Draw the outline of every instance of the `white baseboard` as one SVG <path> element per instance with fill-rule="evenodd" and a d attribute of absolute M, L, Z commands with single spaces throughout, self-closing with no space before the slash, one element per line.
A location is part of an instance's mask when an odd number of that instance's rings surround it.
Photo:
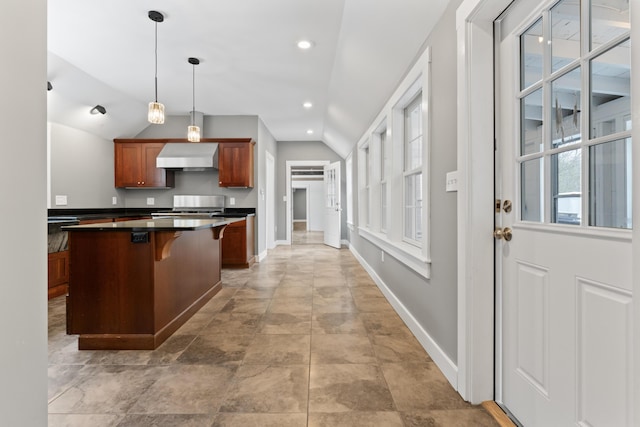
<path fill-rule="evenodd" d="M 341 242 L 341 246 L 344 246 L 348 248 L 350 245 L 350 241 L 346 239 L 342 239 Z"/>
<path fill-rule="evenodd" d="M 256 262 L 262 262 L 267 256 L 267 250 L 264 250 L 263 252 L 257 255 L 256 256 Z"/>
<path fill-rule="evenodd" d="M 275 243 L 276 246 L 285 245 L 291 245 L 290 241 L 286 240 L 276 240 Z"/>
<path fill-rule="evenodd" d="M 350 250 L 363 267 L 369 274 L 385 296 L 392 306 L 402 319 L 450 383 L 457 391 L 458 371 L 457 366 L 444 352 L 432 337 L 428 333 L 417 321 L 413 315 L 395 295 L 372 268 L 357 251 L 352 245 L 348 245 Z"/>

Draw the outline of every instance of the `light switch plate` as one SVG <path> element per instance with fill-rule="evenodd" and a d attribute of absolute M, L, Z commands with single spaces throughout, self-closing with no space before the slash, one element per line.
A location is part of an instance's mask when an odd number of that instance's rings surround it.
<path fill-rule="evenodd" d="M 149 205 L 150 206 L 155 205 L 155 198 L 153 197 L 147 197 L 146 201 L 147 205 Z"/>
<path fill-rule="evenodd" d="M 446 192 L 457 192 L 458 190 L 458 171 L 451 171 L 453 172 L 448 172 L 446 175 Z"/>
<path fill-rule="evenodd" d="M 117 198 L 118 197 L 114 196 L 112 198 L 112 205 L 117 205 Z"/>
<path fill-rule="evenodd" d="M 60 206 L 66 206 L 67 204 L 67 195 L 56 195 L 55 198 L 55 205 Z"/>

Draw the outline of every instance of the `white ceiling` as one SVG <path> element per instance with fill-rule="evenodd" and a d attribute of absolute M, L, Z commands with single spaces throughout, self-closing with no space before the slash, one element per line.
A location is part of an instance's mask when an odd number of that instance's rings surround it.
<path fill-rule="evenodd" d="M 108 139 L 134 136 L 149 125 L 146 120 L 146 104 L 154 99 L 154 22 L 147 17 L 149 9 L 164 13 L 165 21 L 158 24 L 158 101 L 164 103 L 168 115 L 188 115 L 192 104 L 192 66 L 186 60 L 193 55 L 202 61 L 196 68 L 196 110 L 208 115 L 258 115 L 278 141 L 322 140 L 342 156 L 346 156 L 380 110 L 422 48 L 425 40 L 450 0 L 191 0 L 187 1 L 153 0 L 57 0 L 48 2 L 48 79 L 54 85 L 48 96 L 50 121 L 75 127 Z M 299 39 L 311 39 L 315 46 L 306 52 L 296 48 Z M 107 114 L 94 116 L 87 112 L 98 103 L 107 108 Z M 302 107 L 306 100 L 315 104 L 310 110 Z"/>

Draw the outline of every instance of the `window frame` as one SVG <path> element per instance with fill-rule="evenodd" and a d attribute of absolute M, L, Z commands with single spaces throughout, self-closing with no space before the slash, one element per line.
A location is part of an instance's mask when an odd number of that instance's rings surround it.
<path fill-rule="evenodd" d="M 356 149 L 359 180 L 365 178 L 366 164 L 362 148 L 369 147 L 369 158 L 370 173 L 368 200 L 364 193 L 365 183 L 360 182 L 357 203 L 359 222 L 354 229 L 360 236 L 422 276 L 428 279 L 431 273 L 429 207 L 429 196 L 430 108 L 430 74 L 431 48 L 427 47 L 388 100 L 369 128 L 361 137 Z M 419 218 L 422 234 L 421 243 L 404 238 L 405 211 L 404 206 L 405 183 L 404 110 L 420 93 L 421 95 L 421 167 L 412 169 L 411 174 L 421 174 L 422 198 L 421 214 Z M 383 218 L 384 200 L 382 195 L 386 185 L 387 223 L 384 228 Z M 371 217 L 367 226 L 362 210 L 367 210 Z M 385 132 L 385 140 L 381 141 L 380 132 Z M 393 206 L 403 206 L 403 209 L 392 209 Z"/>

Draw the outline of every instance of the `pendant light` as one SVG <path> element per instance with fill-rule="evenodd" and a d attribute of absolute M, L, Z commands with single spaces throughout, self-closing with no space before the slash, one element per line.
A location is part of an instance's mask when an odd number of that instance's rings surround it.
<path fill-rule="evenodd" d="M 191 115 L 191 124 L 188 128 L 187 137 L 188 141 L 193 142 L 200 142 L 200 129 L 195 123 L 195 66 L 200 63 L 199 59 L 193 57 L 189 57 L 188 62 L 193 65 L 192 82 L 192 99 L 193 101 Z"/>
<path fill-rule="evenodd" d="M 148 122 L 155 124 L 163 124 L 165 119 L 164 109 L 164 105 L 158 102 L 157 91 L 157 25 L 159 22 L 163 22 L 164 18 L 163 14 L 159 12 L 155 11 L 149 11 L 148 16 L 151 20 L 155 22 L 155 101 L 149 103 L 148 110 Z"/>

